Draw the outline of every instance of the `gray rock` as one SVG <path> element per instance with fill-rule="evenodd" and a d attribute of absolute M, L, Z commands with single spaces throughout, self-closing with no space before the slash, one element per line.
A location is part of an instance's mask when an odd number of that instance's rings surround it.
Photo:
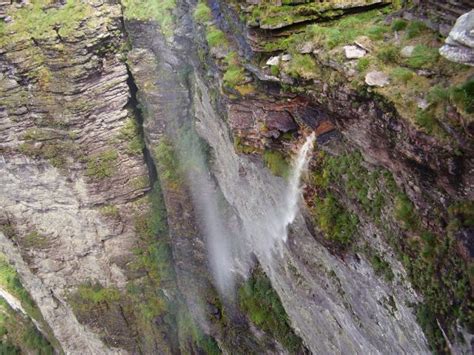
<path fill-rule="evenodd" d="M 307 54 L 312 52 L 314 49 L 314 44 L 311 42 L 306 42 L 304 43 L 298 47 L 298 52 L 303 54 Z"/>
<path fill-rule="evenodd" d="M 281 60 L 284 61 L 290 61 L 292 58 L 291 54 L 284 54 L 283 56 L 282 54 Z"/>
<path fill-rule="evenodd" d="M 273 56 L 271 57 L 267 60 L 266 65 L 272 66 L 277 65 L 279 64 L 280 60 L 280 56 Z"/>
<path fill-rule="evenodd" d="M 361 58 L 365 56 L 367 52 L 363 49 L 357 46 L 351 45 L 347 46 L 344 46 L 344 52 L 347 59 L 356 59 Z"/>
<path fill-rule="evenodd" d="M 400 50 L 400 55 L 405 58 L 408 58 L 412 56 L 415 46 L 411 45 L 403 47 L 401 51 Z"/>
<path fill-rule="evenodd" d="M 365 80 L 366 84 L 370 86 L 376 86 L 381 87 L 385 86 L 389 84 L 389 79 L 388 75 L 383 72 L 377 71 L 372 71 L 366 74 Z"/>
<path fill-rule="evenodd" d="M 466 13 L 459 17 L 446 40 L 444 45 L 439 49 L 439 53 L 447 59 L 451 61 L 468 65 L 474 66 L 474 10 L 469 11 L 471 12 Z"/>

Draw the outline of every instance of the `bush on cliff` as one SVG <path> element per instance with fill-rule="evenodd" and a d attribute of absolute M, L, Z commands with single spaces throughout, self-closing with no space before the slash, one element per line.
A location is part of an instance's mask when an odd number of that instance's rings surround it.
<path fill-rule="evenodd" d="M 271 282 L 261 269 L 256 269 L 248 280 L 240 288 L 238 292 L 239 300 L 239 304 L 241 308 L 255 325 L 276 338 L 291 353 L 296 354 L 303 349 L 301 339 L 295 335 L 290 325 L 288 317 L 282 305 L 278 295 L 272 287 Z"/>

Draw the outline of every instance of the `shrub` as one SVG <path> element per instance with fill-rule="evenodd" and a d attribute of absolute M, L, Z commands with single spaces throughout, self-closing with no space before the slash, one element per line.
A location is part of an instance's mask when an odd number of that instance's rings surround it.
<path fill-rule="evenodd" d="M 375 273 L 380 276 L 381 276 L 382 274 L 386 281 L 392 281 L 394 277 L 394 275 L 389 263 L 384 260 L 383 258 L 376 254 L 375 254 L 371 256 L 370 261 L 374 270 Z"/>
<path fill-rule="evenodd" d="M 434 48 L 428 47 L 424 45 L 416 45 L 411 56 L 412 57 L 407 58 L 406 61 L 407 65 L 411 67 L 416 69 L 421 68 L 428 68 L 433 66 L 437 61 L 439 57 L 438 49 Z"/>
<path fill-rule="evenodd" d="M 391 29 L 394 31 L 400 31 L 405 30 L 408 24 L 405 20 L 400 19 L 396 19 L 392 21 Z"/>
<path fill-rule="evenodd" d="M 461 106 L 462 109 L 468 113 L 474 113 L 474 78 L 471 78 L 463 84 L 459 86 L 453 88 L 451 94 L 452 99 L 457 105 Z"/>
<path fill-rule="evenodd" d="M 333 195 L 329 193 L 324 199 L 316 199 L 315 204 L 315 210 L 316 222 L 329 240 L 336 243 L 339 247 L 346 248 L 351 244 L 353 236 L 357 230 L 358 220 L 357 216 L 347 211 L 341 206 Z"/>
<path fill-rule="evenodd" d="M 270 281 L 266 276 L 261 269 L 256 269 L 244 285 L 240 287 L 238 294 L 239 304 L 241 308 L 249 317 L 252 322 L 258 327 L 273 336 L 292 354 L 300 353 L 303 347 L 301 339 L 296 336 L 289 324 L 288 317 L 277 294 L 273 289 Z"/>
<path fill-rule="evenodd" d="M 377 53 L 377 58 L 384 62 L 389 63 L 396 63 L 399 58 L 399 52 L 398 48 L 392 45 L 388 45 L 388 46 L 381 47 Z"/>
<path fill-rule="evenodd" d="M 450 95 L 450 90 L 441 86 L 442 85 L 435 85 L 435 86 L 431 88 L 428 94 L 427 98 L 430 103 L 444 103 L 448 101 L 449 101 Z"/>
<path fill-rule="evenodd" d="M 438 124 L 435 117 L 432 113 L 428 111 L 418 110 L 415 117 L 415 123 L 419 126 L 425 129 L 425 130 L 428 134 L 432 134 L 435 129 L 438 128 Z"/>
<path fill-rule="evenodd" d="M 413 77 L 413 72 L 410 70 L 405 68 L 399 67 L 395 68 L 394 68 L 390 74 L 390 75 L 394 81 L 400 82 L 404 84 L 407 84 Z"/>
<path fill-rule="evenodd" d="M 207 5 L 207 4 L 203 2 L 199 2 L 196 7 L 194 13 L 194 17 L 196 21 L 200 23 L 204 23 L 209 21 L 212 19 L 212 15 L 211 10 Z"/>
<path fill-rule="evenodd" d="M 406 28 L 406 38 L 411 39 L 418 36 L 427 29 L 426 25 L 421 21 L 416 20 L 409 23 Z"/>
<path fill-rule="evenodd" d="M 420 325 L 423 331 L 427 338 L 430 348 L 437 353 L 437 350 L 446 346 L 443 335 L 440 330 L 437 323 L 436 316 L 428 306 L 424 304 L 418 306 L 416 315 L 417 321 Z"/>
<path fill-rule="evenodd" d="M 403 227 L 407 229 L 414 229 L 417 225 L 417 219 L 414 213 L 414 207 L 412 203 L 409 199 L 405 194 L 399 193 L 395 200 L 395 216 L 399 221 L 403 222 Z"/>

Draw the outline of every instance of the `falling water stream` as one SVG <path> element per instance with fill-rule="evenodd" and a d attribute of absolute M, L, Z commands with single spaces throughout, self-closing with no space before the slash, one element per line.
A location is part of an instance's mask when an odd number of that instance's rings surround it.
<path fill-rule="evenodd" d="M 307 167 L 315 139 L 315 134 L 314 132 L 307 137 L 305 142 L 299 150 L 293 165 L 286 193 L 286 208 L 283 206 L 283 227 L 285 231 L 282 240 L 286 242 L 287 236 L 287 228 L 294 220 L 298 211 L 298 202 L 300 195 L 300 181 L 303 173 Z"/>

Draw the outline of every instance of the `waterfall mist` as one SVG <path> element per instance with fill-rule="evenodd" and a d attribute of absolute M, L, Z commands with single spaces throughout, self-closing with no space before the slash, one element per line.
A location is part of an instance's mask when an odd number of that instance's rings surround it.
<path fill-rule="evenodd" d="M 193 127 L 187 127 L 181 130 L 177 146 L 180 160 L 193 200 L 195 212 L 198 217 L 200 228 L 206 240 L 209 265 L 211 269 L 217 289 L 224 299 L 232 302 L 234 298 L 234 259 L 231 242 L 233 234 L 229 229 L 225 222 L 225 217 L 219 207 L 219 190 L 209 171 L 207 148 L 195 132 Z"/>

